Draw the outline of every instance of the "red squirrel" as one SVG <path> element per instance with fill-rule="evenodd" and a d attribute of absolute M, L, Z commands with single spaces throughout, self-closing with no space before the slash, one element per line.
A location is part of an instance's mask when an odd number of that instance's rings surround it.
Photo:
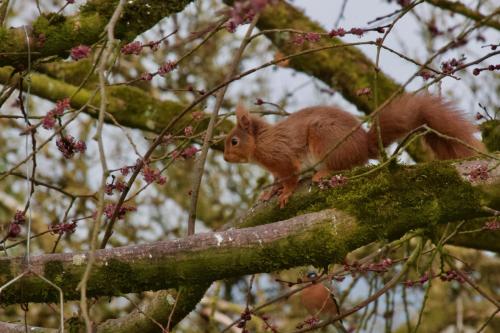
<path fill-rule="evenodd" d="M 338 108 L 326 106 L 309 107 L 294 113 L 287 118 L 275 124 L 270 124 L 261 118 L 250 114 L 239 104 L 236 109 L 237 123 L 227 136 L 225 141 L 224 158 L 229 163 L 249 163 L 258 164 L 272 173 L 275 178 L 275 184 L 272 189 L 263 193 L 260 199 L 267 200 L 276 193 L 280 192 L 279 203 L 282 209 L 297 186 L 300 171 L 321 161 L 312 179 L 316 183 L 333 171 L 348 169 L 365 164 L 369 158 L 378 158 L 378 149 L 377 132 L 374 125 L 367 133 L 361 126 L 333 151 L 330 150 L 359 124 L 359 120 L 352 115 Z M 379 120 L 382 142 L 384 147 L 405 136 L 413 130 L 425 124 L 440 133 L 458 139 L 479 150 L 484 150 L 482 143 L 473 136 L 478 129 L 471 123 L 450 103 L 445 101 L 439 97 L 428 94 L 405 94 L 395 99 L 379 112 Z M 464 158 L 475 155 L 474 151 L 457 141 L 446 139 L 430 132 L 424 139 L 438 159 Z"/>

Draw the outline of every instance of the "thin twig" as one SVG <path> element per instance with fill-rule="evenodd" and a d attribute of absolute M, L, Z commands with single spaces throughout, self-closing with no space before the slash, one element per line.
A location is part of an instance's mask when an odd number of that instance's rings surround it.
<path fill-rule="evenodd" d="M 195 224 L 197 213 L 197 206 L 200 187 L 203 175 L 207 155 L 214 129 L 214 125 L 217 119 L 218 113 L 221 107 L 228 86 L 227 85 L 217 92 L 215 105 L 208 124 L 203 143 L 201 153 L 197 160 L 194 168 L 193 185 L 191 191 L 191 196 L 188 223 L 188 230 L 187 234 L 191 235 L 195 233 Z M 235 75 L 241 60 L 244 51 L 249 42 L 250 37 L 260 15 L 257 14 L 248 28 L 245 36 L 233 58 L 226 77 L 226 81 Z"/>
<path fill-rule="evenodd" d="M 178 301 L 180 298 L 181 293 L 182 289 L 179 289 L 176 296 L 172 309 L 170 312 L 166 327 L 166 331 L 167 333 L 170 332 L 170 328 L 172 321 L 173 315 L 175 311 Z"/>
<path fill-rule="evenodd" d="M 105 72 L 108 60 L 113 50 L 114 32 L 114 28 L 117 23 L 126 0 L 120 0 L 116 7 L 110 20 L 107 26 L 107 43 L 106 48 L 100 59 L 99 67 L 100 109 L 96 133 L 95 137 L 97 141 L 102 172 L 100 189 L 98 193 L 98 199 L 97 210 L 91 234 L 90 248 L 88 260 L 86 268 L 81 280 L 77 287 L 80 291 L 80 306 L 85 323 L 87 333 L 92 333 L 93 329 L 88 309 L 87 298 L 87 284 L 95 257 L 95 251 L 97 247 L 97 241 L 104 208 L 104 199 L 106 180 L 109 172 L 107 167 L 106 158 L 102 136 L 102 132 L 107 103 L 105 81 Z"/>

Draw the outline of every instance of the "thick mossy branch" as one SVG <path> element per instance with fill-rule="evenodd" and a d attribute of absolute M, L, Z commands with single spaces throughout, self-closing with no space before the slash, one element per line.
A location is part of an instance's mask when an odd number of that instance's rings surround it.
<path fill-rule="evenodd" d="M 107 88 L 109 105 L 107 106 L 107 110 L 116 120 L 120 124 L 124 126 L 155 132 L 160 132 L 170 121 L 174 117 L 186 107 L 174 101 L 165 100 L 161 101 L 153 97 L 139 88 L 130 86 L 112 86 Z M 42 74 L 33 73 L 30 75 L 31 81 L 31 93 L 40 97 L 55 101 L 72 96 L 78 87 L 50 77 Z M 74 95 L 71 101 L 71 106 L 76 109 L 83 107 L 91 99 L 93 92 L 86 89 L 81 89 L 78 93 Z M 96 117 L 99 104 L 99 96 L 98 93 L 84 111 L 92 116 Z M 0 69 L 0 84 L 4 84 L 8 83 L 12 68 L 5 67 Z M 173 132 L 181 130 L 193 118 L 189 114 L 176 124 Z M 232 125 L 229 121 L 227 121 L 217 128 L 217 135 L 222 131 L 228 131 Z M 198 131 L 204 130 L 209 120 L 205 119 L 196 127 Z M 106 122 L 113 124 L 115 123 L 107 116 Z M 215 147 L 221 149 L 221 146 Z"/>
<path fill-rule="evenodd" d="M 484 15 L 468 7 L 462 3 L 458 1 L 438 0 L 424 0 L 428 3 L 446 10 L 463 15 L 464 16 L 476 21 L 480 21 L 484 19 L 488 15 Z M 484 25 L 500 30 L 500 22 L 497 18 L 493 17 L 485 22 L 484 21 Z"/>
<path fill-rule="evenodd" d="M 392 165 L 365 176 L 359 176 L 374 167 L 364 167 L 355 169 L 342 174 L 349 179 L 346 185 L 323 191 L 316 185 L 306 182 L 295 192 L 284 209 L 279 209 L 276 203 L 276 198 L 266 203 L 260 203 L 248 212 L 238 223 L 238 227 L 245 227 L 259 225 L 285 218 L 289 218 L 298 214 L 333 207 L 341 209 L 358 218 L 360 223 L 367 223 L 373 228 L 383 226 L 380 237 L 389 237 L 392 231 L 410 223 L 416 223 L 410 226 L 436 224 L 447 220 L 467 219 L 473 217 L 479 204 L 496 208 L 500 208 L 496 201 L 500 195 L 495 189 L 500 182 L 500 168 L 497 161 L 488 159 L 457 162 L 447 161 L 437 161 L 409 166 Z M 468 174 L 482 165 L 490 169 L 487 179 L 474 179 L 472 188 Z M 385 224 L 390 221 L 390 225 Z"/>
<path fill-rule="evenodd" d="M 50 56 L 68 57 L 70 49 L 81 44 L 91 45 L 99 40 L 119 0 L 90 0 L 82 6 L 78 14 L 66 17 L 62 15 L 50 14 L 36 18 L 28 32 L 30 43 L 31 61 Z M 182 11 L 192 0 L 136 0 L 127 1 L 122 15 L 115 28 L 115 37 L 124 41 L 131 41 L 139 34 L 149 29 L 166 16 Z M 28 61 L 28 48 L 24 28 L 6 28 L 0 27 L 0 66 L 12 66 L 18 68 L 26 68 Z"/>
<path fill-rule="evenodd" d="M 88 296 L 120 295 L 124 293 L 166 289 L 186 285 L 205 283 L 225 278 L 260 272 L 268 272 L 310 263 L 318 265 L 341 259 L 351 250 L 362 245 L 362 238 L 358 236 L 362 228 L 357 227 L 354 219 L 339 211 L 330 210 L 301 216 L 290 220 L 243 230 L 232 230 L 221 233 L 212 233 L 198 234 L 184 239 L 110 249 L 98 251 L 92 274 L 88 284 Z M 64 290 L 65 300 L 76 299 L 80 296 L 76 287 L 84 270 L 87 258 L 86 254 L 66 254 L 32 256 L 31 265 L 32 269 L 48 278 Z M 1 294 L 0 304 L 7 304 L 25 302 L 49 302 L 57 300 L 57 293 L 37 277 L 29 276 L 11 286 Z M 19 273 L 23 266 L 23 258 L 0 259 L 0 283 L 4 283 L 9 279 Z M 345 240 L 334 241 L 340 234 Z"/>
<path fill-rule="evenodd" d="M 482 160 L 463 162 L 457 165 L 446 163 L 432 163 L 407 167 L 395 166 L 390 171 L 380 170 L 358 180 L 353 180 L 344 186 L 327 190 L 312 189 L 297 192 L 284 210 L 267 207 L 247 217 L 246 223 L 259 226 L 216 233 L 197 234 L 183 239 L 97 251 L 96 263 L 88 286 L 88 296 L 120 295 L 124 293 L 173 288 L 184 285 L 209 283 L 215 280 L 249 274 L 274 271 L 309 264 L 321 266 L 333 262 L 341 261 L 347 253 L 379 239 L 395 239 L 415 228 L 431 228 L 449 222 L 477 218 L 485 215 L 482 206 L 492 204 L 491 198 L 482 191 L 485 186 L 498 187 L 500 176 L 499 167 L 491 171 L 487 180 L 468 182 L 457 170 L 465 174 L 480 163 L 492 165 L 497 161 Z M 85 267 L 87 255 L 66 253 L 44 255 L 32 257 L 32 269 L 45 276 L 63 289 L 66 299 L 77 299 L 79 295 L 75 288 Z M 1 295 L 0 303 L 5 304 L 28 302 L 49 302 L 57 300 L 57 293 L 38 278 L 29 276 L 10 287 Z M 23 258 L 2 258 L 0 262 L 0 285 L 18 274 L 23 268 Z M 283 219 L 283 215 L 296 216 L 289 220 L 268 224 Z M 497 244 L 493 244 L 491 249 L 500 251 Z"/>

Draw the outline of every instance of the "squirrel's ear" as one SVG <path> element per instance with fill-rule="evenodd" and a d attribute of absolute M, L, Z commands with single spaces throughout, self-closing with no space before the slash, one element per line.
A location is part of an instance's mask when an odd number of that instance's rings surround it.
<path fill-rule="evenodd" d="M 237 125 L 241 128 L 245 130 L 249 129 L 251 125 L 251 121 L 250 116 L 248 112 L 240 102 L 236 107 Z"/>

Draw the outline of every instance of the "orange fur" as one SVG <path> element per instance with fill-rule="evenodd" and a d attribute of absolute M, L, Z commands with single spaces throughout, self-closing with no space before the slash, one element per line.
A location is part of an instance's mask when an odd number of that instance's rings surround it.
<path fill-rule="evenodd" d="M 317 181 L 332 171 L 347 169 L 364 164 L 370 159 L 378 156 L 377 132 L 373 126 L 367 133 L 360 126 L 335 149 L 330 151 L 336 145 L 358 125 L 359 121 L 352 115 L 338 108 L 322 106 L 306 108 L 291 115 L 286 119 L 273 125 L 269 124 L 259 117 L 252 116 L 240 105 L 236 109 L 237 125 L 227 136 L 225 144 L 224 157 L 226 161 L 236 163 L 248 162 L 260 165 L 272 173 L 278 184 L 263 195 L 262 199 L 267 199 L 274 194 L 281 191 L 279 198 L 280 207 L 284 206 L 297 185 L 299 172 L 303 168 L 323 161 L 317 168 L 317 172 L 312 180 Z M 452 105 L 437 97 L 427 94 L 419 95 L 403 95 L 391 103 L 380 112 L 379 119 L 382 140 L 384 147 L 403 137 L 413 130 L 424 124 L 445 135 L 457 138 L 480 150 L 484 149 L 481 142 L 474 138 L 475 126 L 467 121 Z M 424 138 L 439 159 L 460 158 L 474 155 L 474 152 L 459 142 L 445 139 L 434 134 L 429 134 Z"/>

